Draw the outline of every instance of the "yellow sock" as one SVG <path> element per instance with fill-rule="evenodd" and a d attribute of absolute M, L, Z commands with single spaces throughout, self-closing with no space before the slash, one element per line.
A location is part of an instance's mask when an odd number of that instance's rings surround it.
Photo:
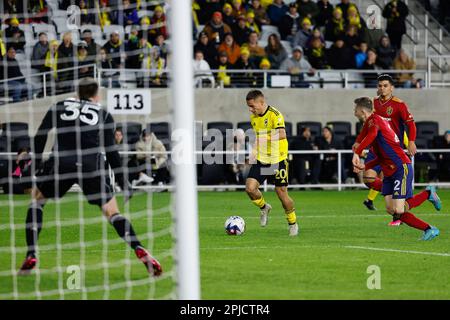
<path fill-rule="evenodd" d="M 260 199 L 252 200 L 253 205 L 254 204 L 261 209 L 262 208 L 264 207 L 266 203 L 264 198 L 263 195 Z"/>
<path fill-rule="evenodd" d="M 370 200 L 373 201 L 379 193 L 380 192 L 372 189 L 370 189 L 367 197 L 369 201 Z"/>
<path fill-rule="evenodd" d="M 292 209 L 285 212 L 287 221 L 288 221 L 288 224 L 293 225 L 291 224 L 295 224 L 297 219 L 296 218 L 295 208 Z"/>

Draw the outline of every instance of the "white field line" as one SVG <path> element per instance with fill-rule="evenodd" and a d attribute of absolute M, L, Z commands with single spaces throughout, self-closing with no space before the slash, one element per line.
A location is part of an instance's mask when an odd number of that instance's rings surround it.
<path fill-rule="evenodd" d="M 393 252 L 399 253 L 414 254 L 426 255 L 435 256 L 439 256 L 450 257 L 450 253 L 429 252 L 420 251 L 402 250 L 397 249 L 379 248 L 370 247 L 358 246 L 345 246 L 345 248 L 352 249 L 357 249 L 371 251 Z"/>

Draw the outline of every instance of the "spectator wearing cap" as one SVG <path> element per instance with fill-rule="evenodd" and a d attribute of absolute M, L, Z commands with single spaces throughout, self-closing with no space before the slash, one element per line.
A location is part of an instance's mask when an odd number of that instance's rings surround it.
<path fill-rule="evenodd" d="M 268 6 L 267 9 L 267 13 L 271 24 L 276 26 L 280 26 L 281 21 L 284 16 L 288 10 L 288 6 L 285 4 L 283 0 L 273 0 L 273 3 Z"/>
<path fill-rule="evenodd" d="M 336 5 L 336 7 L 341 9 L 341 10 L 343 14 L 345 20 L 346 18 L 346 23 L 348 22 L 347 19 L 348 16 L 347 15 L 348 10 L 350 7 L 351 6 L 355 6 L 357 8 L 355 4 L 351 2 L 349 1 L 351 0 L 341 0 L 341 2 L 340 3 Z"/>
<path fill-rule="evenodd" d="M 229 3 L 225 3 L 222 10 L 223 14 L 222 16 L 223 18 L 223 22 L 228 25 L 231 26 L 232 26 L 235 24 L 236 20 L 236 18 L 233 13 L 233 8 L 231 4 Z"/>
<path fill-rule="evenodd" d="M 154 40 L 158 34 L 162 34 L 167 39 L 168 35 L 166 23 L 166 17 L 164 11 L 164 9 L 160 6 L 156 6 L 154 10 L 154 13 L 151 19 L 151 22 L 152 28 L 150 31 L 152 38 L 151 40 L 153 44 Z"/>
<path fill-rule="evenodd" d="M 215 46 L 211 41 L 210 43 L 208 36 L 206 32 L 202 31 L 199 35 L 199 37 L 195 45 L 194 46 L 194 52 L 198 51 L 202 51 L 204 56 L 204 58 L 208 63 L 211 66 L 215 66 L 217 59 L 216 61 L 217 54 L 217 50 Z"/>
<path fill-rule="evenodd" d="M 125 64 L 125 68 L 134 69 L 141 69 L 141 60 L 139 59 L 140 51 L 139 53 L 140 45 L 140 38 L 138 37 L 139 33 L 139 27 L 133 24 L 125 46 L 126 57 Z"/>
<path fill-rule="evenodd" d="M 354 56 L 355 56 L 351 48 L 346 45 L 344 41 L 343 37 L 338 37 L 332 46 L 328 50 L 328 56 L 327 60 L 332 69 L 336 69 L 341 70 L 354 68 L 355 64 L 355 60 Z"/>
<path fill-rule="evenodd" d="M 393 65 L 393 69 L 400 70 L 410 70 L 412 71 L 416 69 L 416 64 L 413 58 L 409 57 L 404 49 L 400 49 L 397 56 L 394 60 Z M 423 81 L 419 79 L 415 79 L 413 73 L 402 73 L 397 75 L 397 80 L 400 86 L 404 88 L 423 88 Z"/>
<path fill-rule="evenodd" d="M 244 16 L 239 16 L 236 24 L 232 26 L 232 32 L 236 42 L 241 46 L 248 41 L 248 38 L 251 32 L 250 28 L 247 27 L 246 22 L 246 17 Z"/>
<path fill-rule="evenodd" d="M 234 37 L 231 33 L 227 33 L 224 38 L 224 40 L 220 46 L 218 48 L 218 52 L 226 52 L 228 58 L 228 62 L 232 65 L 234 65 L 239 58 L 240 54 L 240 46 L 234 41 Z"/>
<path fill-rule="evenodd" d="M 10 19 L 9 20 L 9 26 L 4 30 L 6 46 L 9 47 L 13 46 L 16 52 L 24 52 L 25 42 L 25 38 L 24 31 L 19 28 L 19 20 L 16 18 L 12 18 Z"/>
<path fill-rule="evenodd" d="M 246 15 L 247 12 L 245 8 L 242 3 L 242 0 L 233 0 L 231 1 L 233 8 L 233 13 L 235 17 L 237 17 L 241 15 Z"/>
<path fill-rule="evenodd" d="M 31 100 L 31 95 L 32 91 L 30 86 L 27 84 L 25 79 L 20 69 L 19 64 L 16 59 L 16 49 L 12 46 L 7 49 L 6 60 L 5 58 L 2 62 L 0 70 L 0 80 L 9 80 L 6 82 L 8 89 L 9 93 L 12 97 L 14 102 L 19 102 L 22 98 L 26 96 Z"/>
<path fill-rule="evenodd" d="M 271 64 L 271 68 L 274 69 L 279 69 L 281 65 L 281 64 L 288 56 L 288 55 L 285 49 L 281 43 L 279 37 L 274 33 L 269 36 L 267 45 L 265 48 L 265 52 L 267 57 Z"/>
<path fill-rule="evenodd" d="M 304 72 L 312 75 L 316 72 L 311 65 L 303 56 L 303 50 L 301 46 L 298 46 L 293 49 L 292 57 L 285 59 L 280 67 L 281 70 L 285 70 L 287 72 L 291 75 L 291 82 L 292 86 L 297 87 L 309 87 L 309 83 L 304 81 Z"/>
<path fill-rule="evenodd" d="M 406 32 L 406 19 L 409 13 L 408 6 L 401 0 L 392 0 L 385 6 L 382 13 L 383 17 L 387 19 L 387 26 L 386 31 L 390 39 L 392 44 L 397 50 L 401 48 L 402 37 Z"/>
<path fill-rule="evenodd" d="M 388 36 L 383 36 L 380 40 L 380 44 L 377 50 L 378 62 L 381 68 L 386 69 L 391 69 L 393 65 L 393 62 L 396 56 L 396 50 L 391 44 Z"/>
<path fill-rule="evenodd" d="M 114 68 L 121 68 L 122 64 L 122 59 L 121 55 L 123 51 L 122 46 L 122 41 L 120 38 L 120 33 L 117 31 L 113 31 L 110 35 L 110 39 L 103 47 L 106 51 L 109 57 L 111 58 Z"/>
<path fill-rule="evenodd" d="M 152 47 L 150 50 L 150 57 L 144 60 L 143 69 L 151 69 L 150 76 L 150 86 L 158 86 L 156 87 L 162 86 L 166 83 L 164 83 L 165 78 L 164 75 L 164 71 L 166 64 L 165 60 L 160 56 L 160 52 L 158 47 Z"/>
<path fill-rule="evenodd" d="M 198 16 L 199 24 L 206 25 L 211 18 L 214 12 L 221 11 L 222 11 L 224 3 L 224 1 L 220 0 L 207 0 L 209 1 L 201 0 L 200 0 L 195 1 L 199 4 L 200 8 L 198 12 Z"/>
<path fill-rule="evenodd" d="M 96 22 L 95 16 L 94 14 L 89 12 L 90 8 L 88 8 L 88 7 L 85 0 L 79 0 L 78 2 L 78 6 L 80 10 L 80 23 L 81 25 L 90 24 L 95 24 Z"/>
<path fill-rule="evenodd" d="M 77 51 L 72 42 L 72 34 L 73 33 L 69 32 L 64 33 L 62 43 L 59 45 L 58 50 L 57 68 L 58 76 L 58 87 L 64 91 L 68 91 L 72 90 L 74 77 L 74 71 L 73 69 L 62 71 L 61 70 L 69 68 L 73 68 L 75 64 L 76 55 L 76 51 Z"/>
<path fill-rule="evenodd" d="M 378 63 L 376 50 L 372 48 L 370 48 L 367 52 L 367 58 L 363 65 L 362 69 L 367 70 L 380 70 L 381 68 Z M 363 73 L 363 76 L 366 88 L 376 88 L 377 86 L 377 77 L 378 77 L 377 73 Z"/>
<path fill-rule="evenodd" d="M 297 0 L 298 8 L 299 11 L 302 19 L 305 18 L 309 18 L 313 24 L 315 24 L 315 20 L 319 13 L 319 8 L 316 3 L 311 0 Z"/>
<path fill-rule="evenodd" d="M 259 27 L 263 26 L 261 25 L 266 25 L 270 23 L 270 20 L 267 14 L 266 9 L 261 4 L 261 0 L 252 0 L 250 5 L 248 11 L 252 11 L 255 15 L 255 20 Z"/>
<path fill-rule="evenodd" d="M 224 37 L 226 33 L 231 33 L 231 30 L 229 26 L 223 22 L 222 16 L 221 12 L 218 12 L 218 11 L 213 13 L 212 18 L 205 26 L 204 30 L 203 30 L 208 36 L 209 40 L 217 46 L 224 40 Z"/>
<path fill-rule="evenodd" d="M 216 77 L 216 81 L 222 85 L 226 87 L 230 87 L 231 85 L 231 77 L 226 72 L 226 70 L 232 69 L 231 65 L 228 61 L 228 57 L 226 53 L 227 52 L 220 52 L 219 54 L 218 61 L 214 69 L 221 70 L 217 73 Z"/>
<path fill-rule="evenodd" d="M 264 48 L 259 45 L 258 39 L 258 35 L 256 32 L 252 31 L 249 36 L 247 44 L 242 45 L 248 48 L 250 53 L 250 59 L 254 61 L 256 65 L 259 65 L 261 59 L 265 56 L 265 52 Z"/>
<path fill-rule="evenodd" d="M 333 11 L 333 15 L 331 19 L 332 20 L 329 20 L 325 27 L 325 40 L 334 42 L 336 41 L 338 37 L 340 37 L 344 35 L 346 26 L 346 22 L 343 16 L 343 13 L 341 8 L 340 7 L 336 7 Z"/>
<path fill-rule="evenodd" d="M 312 34 L 311 29 L 311 25 L 312 27 L 311 21 L 309 18 L 305 17 L 302 21 L 301 28 L 295 35 L 293 41 L 293 46 L 300 46 L 303 48 L 305 48 L 308 42 L 308 41 Z"/>
<path fill-rule="evenodd" d="M 36 69 L 39 72 L 45 72 L 44 67 L 46 54 L 49 49 L 49 44 L 47 35 L 45 32 L 41 32 L 40 34 L 39 32 L 39 41 L 34 45 L 33 50 L 31 57 L 32 68 Z"/>
<path fill-rule="evenodd" d="M 232 75 L 232 82 L 235 87 L 253 87 L 257 85 L 257 75 L 250 71 L 257 69 L 257 65 L 255 65 L 253 61 L 250 60 L 250 53 L 247 47 L 241 47 L 240 57 L 234 66 L 235 69 L 244 70 L 249 70 L 249 72 L 243 73 L 236 73 Z"/>
<path fill-rule="evenodd" d="M 294 2 L 289 4 L 289 11 L 283 16 L 279 25 L 279 29 L 280 35 L 282 40 L 292 41 L 294 36 L 301 27 L 301 23 L 300 14 L 298 13 L 297 4 Z"/>
<path fill-rule="evenodd" d="M 86 42 L 87 46 L 87 48 L 88 56 L 92 56 L 95 57 L 99 53 L 100 47 L 94 40 L 92 36 L 92 31 L 89 29 L 85 29 L 82 33 L 82 40 Z"/>
<path fill-rule="evenodd" d="M 247 11 L 246 18 L 247 22 L 246 23 L 247 27 L 252 31 L 256 32 L 259 36 L 260 32 L 260 28 L 256 22 L 255 19 L 255 15 L 253 11 L 249 11 L 248 13 Z"/>
<path fill-rule="evenodd" d="M 319 0 L 317 3 L 318 9 L 319 7 L 319 12 L 316 18 L 316 25 L 320 27 L 325 26 L 326 26 L 333 16 L 333 5 L 328 1 L 330 0 Z"/>
<path fill-rule="evenodd" d="M 79 79 L 87 77 L 94 77 L 94 69 L 92 65 L 93 64 L 95 63 L 95 56 L 93 57 L 88 56 L 87 47 L 87 43 L 84 41 L 82 41 L 78 44 L 77 49 L 77 60 L 76 60 L 78 68 L 76 72 L 77 72 L 77 78 Z"/>

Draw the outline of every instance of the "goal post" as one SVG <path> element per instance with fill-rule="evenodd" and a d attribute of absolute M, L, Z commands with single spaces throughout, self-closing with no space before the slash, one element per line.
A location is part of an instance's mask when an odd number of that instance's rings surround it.
<path fill-rule="evenodd" d="M 181 0 L 172 0 L 171 12 L 172 62 L 172 96 L 174 119 L 174 131 L 172 135 L 175 151 L 172 160 L 174 164 L 175 194 L 175 215 L 176 247 L 178 298 L 183 299 L 196 300 L 200 299 L 200 274 L 199 259 L 198 216 L 194 138 L 194 88 L 192 58 L 192 50 L 193 46 L 192 37 L 191 1 Z"/>

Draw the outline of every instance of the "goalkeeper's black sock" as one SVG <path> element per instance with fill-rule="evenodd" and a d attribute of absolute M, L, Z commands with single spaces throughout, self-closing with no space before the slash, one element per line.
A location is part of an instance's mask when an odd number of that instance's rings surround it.
<path fill-rule="evenodd" d="M 42 205 L 38 204 L 32 204 L 28 209 L 27 213 L 26 222 L 26 230 L 25 228 L 27 247 L 28 247 L 27 252 L 27 256 L 31 256 L 35 257 L 36 248 L 39 234 L 42 228 L 43 214 L 43 209 Z"/>
<path fill-rule="evenodd" d="M 129 220 L 120 214 L 120 213 L 116 213 L 111 216 L 109 220 L 110 222 L 116 230 L 119 236 L 128 244 L 129 244 L 131 248 L 135 250 L 137 246 L 142 246 L 138 239 L 132 226 Z"/>

